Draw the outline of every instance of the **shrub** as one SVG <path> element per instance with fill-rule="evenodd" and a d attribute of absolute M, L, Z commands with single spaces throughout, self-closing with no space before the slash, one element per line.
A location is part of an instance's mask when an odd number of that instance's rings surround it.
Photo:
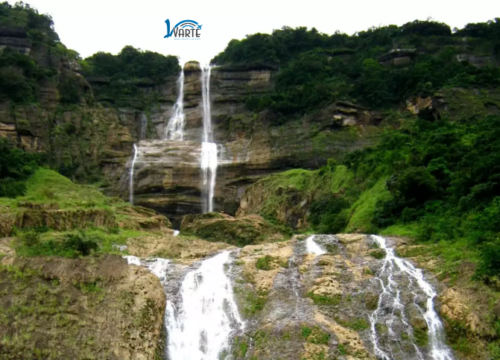
<path fill-rule="evenodd" d="M 40 163 L 40 156 L 37 154 L 27 153 L 19 149 L 13 148 L 12 144 L 5 138 L 0 138 L 0 197 L 8 197 L 13 198 L 24 195 L 26 190 L 25 180 L 32 175 Z"/>
<path fill-rule="evenodd" d="M 492 278 L 496 277 L 500 278 L 500 241 L 496 241 L 494 242 L 488 243 L 483 246 L 480 251 L 480 260 L 475 272 L 475 277 L 483 280 L 487 282 Z"/>
<path fill-rule="evenodd" d="M 17 253 L 22 256 L 58 256 L 72 258 L 76 258 L 82 256 L 87 256 L 98 250 L 97 239 L 88 237 L 84 232 L 79 232 L 66 234 L 61 242 L 51 239 L 47 241 L 41 241 L 39 233 L 35 231 L 30 231 L 21 235 L 21 243 L 16 249 Z"/>
<path fill-rule="evenodd" d="M 258 258 L 255 265 L 257 269 L 262 270 L 268 271 L 272 269 L 271 264 L 271 262 L 275 259 L 271 256 L 267 255 L 266 256 Z"/>
<path fill-rule="evenodd" d="M 320 199 L 316 200 L 311 203 L 309 220 L 314 227 L 321 233 L 333 233 L 333 234 L 341 232 L 346 226 L 348 219 L 347 213 L 342 211 L 350 206 L 349 204 L 345 199 L 340 196 L 332 194 L 328 194 Z"/>

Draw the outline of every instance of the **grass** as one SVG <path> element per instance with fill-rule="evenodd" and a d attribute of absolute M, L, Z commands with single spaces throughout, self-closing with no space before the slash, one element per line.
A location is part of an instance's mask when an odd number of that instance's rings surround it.
<path fill-rule="evenodd" d="M 115 229 L 95 228 L 89 228 L 82 231 L 72 231 L 58 232 L 50 230 L 42 233 L 37 233 L 33 231 L 27 231 L 19 232 L 15 247 L 17 255 L 26 257 L 39 256 L 56 256 L 74 258 L 91 254 L 81 250 L 81 243 L 92 246 L 91 243 L 95 243 L 97 247 L 92 249 L 94 253 L 107 253 L 120 255 L 124 254 L 112 245 L 125 245 L 129 238 L 148 235 L 148 233 L 132 230 L 120 229 L 117 233 Z M 78 236 L 82 239 L 76 243 L 69 243 L 68 238 L 74 236 Z"/>
<path fill-rule="evenodd" d="M 258 258 L 256 262 L 255 267 L 260 270 L 263 270 L 268 271 L 272 269 L 271 264 L 271 262 L 275 259 L 271 256 L 267 255 L 266 256 Z"/>
<path fill-rule="evenodd" d="M 345 321 L 339 318 L 335 318 L 336 322 L 344 327 L 347 327 L 352 329 L 356 331 L 361 331 L 365 330 L 369 328 L 369 324 L 365 318 L 357 318 Z"/>
<path fill-rule="evenodd" d="M 0 198 L 0 205 L 4 205 L 8 206 L 12 209 L 17 209 L 22 202 L 30 202 L 36 204 L 49 204 L 54 203 L 58 204 L 60 209 L 90 208 L 107 209 L 111 209 L 121 206 L 129 206 L 131 205 L 118 198 L 111 198 L 106 196 L 98 190 L 96 186 L 75 184 L 69 179 L 52 170 L 40 168 L 26 181 L 27 189 L 25 196 L 15 198 L 17 199 Z"/>
<path fill-rule="evenodd" d="M 374 233 L 374 226 L 372 222 L 377 201 L 387 199 L 391 196 L 386 187 L 387 178 L 382 178 L 377 181 L 373 187 L 361 193 L 357 201 L 352 205 L 350 210 L 351 216 L 348 224 L 346 230 L 347 233 L 353 232 Z"/>
<path fill-rule="evenodd" d="M 331 335 L 323 331 L 317 325 L 312 328 L 306 326 L 302 326 L 301 330 L 301 334 L 304 339 L 308 342 L 314 344 L 318 344 L 327 345 L 329 341 Z"/>
<path fill-rule="evenodd" d="M 378 249 L 380 250 L 374 250 L 370 252 L 370 255 L 376 259 L 380 260 L 386 257 L 386 251 L 382 249 Z"/>
<path fill-rule="evenodd" d="M 318 295 L 311 292 L 310 292 L 306 295 L 310 298 L 311 298 L 316 305 L 336 305 L 340 304 L 341 300 L 341 296 L 337 295 L 332 297 L 322 295 Z"/>

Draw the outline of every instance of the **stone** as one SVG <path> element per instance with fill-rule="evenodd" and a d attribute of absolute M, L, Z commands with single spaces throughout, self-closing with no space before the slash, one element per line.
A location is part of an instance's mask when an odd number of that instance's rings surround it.
<path fill-rule="evenodd" d="M 67 359 L 94 358 L 113 360 L 155 360 L 161 333 L 166 299 L 163 288 L 158 278 L 146 269 L 134 266 L 128 266 L 126 260 L 116 255 L 108 255 L 100 258 L 68 259 L 60 258 L 40 258 L 15 259 L 9 267 L 25 277 L 15 277 L 0 264 L 1 282 L 2 288 L 11 290 L 0 293 L 0 305 L 12 320 L 5 326 L 0 327 L 0 335 L 3 339 L 10 335 L 19 341 L 3 343 L 2 354 L 8 358 L 12 355 L 21 358 L 31 358 L 35 350 L 46 358 L 63 358 Z M 36 313 L 20 312 L 16 306 L 26 309 L 36 307 Z M 29 336 L 24 336 L 26 329 L 30 329 Z"/>
<path fill-rule="evenodd" d="M 235 218 L 226 214 L 218 213 L 208 213 L 206 214 L 197 214 L 184 216 L 181 223 L 181 231 L 185 233 L 191 233 L 203 239 L 211 241 L 222 241 L 233 245 L 242 246 L 257 243 L 275 241 L 284 239 L 284 237 L 276 228 L 261 217 L 257 215 L 252 215 Z"/>

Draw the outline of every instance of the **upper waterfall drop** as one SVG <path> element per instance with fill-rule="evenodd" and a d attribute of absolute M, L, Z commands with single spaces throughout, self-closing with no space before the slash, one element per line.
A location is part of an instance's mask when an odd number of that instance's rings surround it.
<path fill-rule="evenodd" d="M 134 196 L 134 168 L 137 157 L 138 150 L 136 145 L 135 143 L 133 144 L 134 154 L 132 160 L 132 161 L 129 174 L 129 201 L 133 206 Z"/>
<path fill-rule="evenodd" d="M 215 190 L 217 166 L 218 166 L 217 146 L 213 141 L 213 135 L 211 119 L 210 96 L 210 86 L 211 66 L 204 66 L 202 70 L 201 80 L 202 86 L 203 116 L 203 135 L 201 153 L 202 187 L 202 212 L 204 213 L 213 211 L 213 199 Z"/>
<path fill-rule="evenodd" d="M 211 119 L 210 89 L 211 67 L 209 65 L 202 68 L 202 73 L 201 77 L 202 89 L 203 113 L 203 142 L 213 142 L 213 137 Z"/>
<path fill-rule="evenodd" d="M 184 133 L 184 122 L 185 118 L 183 102 L 184 94 L 184 70 L 182 70 L 177 81 L 178 89 L 178 96 L 176 102 L 174 106 L 174 111 L 170 119 L 166 128 L 165 135 L 165 139 L 170 140 L 174 140 L 183 141 Z"/>

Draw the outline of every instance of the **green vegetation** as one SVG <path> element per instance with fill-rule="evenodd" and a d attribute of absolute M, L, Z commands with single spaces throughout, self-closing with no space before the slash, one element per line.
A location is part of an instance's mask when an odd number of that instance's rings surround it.
<path fill-rule="evenodd" d="M 386 254 L 385 250 L 379 249 L 381 250 L 374 250 L 370 252 L 370 255 L 375 258 L 380 260 L 381 259 L 385 258 Z"/>
<path fill-rule="evenodd" d="M 82 256 L 87 256 L 98 249 L 98 245 L 96 239 L 89 236 L 83 232 L 64 234 L 62 241 L 55 241 L 52 239 L 42 242 L 40 238 L 40 234 L 34 231 L 29 231 L 22 234 L 20 240 L 21 240 L 16 249 L 17 254 L 21 256 L 58 256 L 72 258 L 76 258 Z"/>
<path fill-rule="evenodd" d="M 13 148 L 6 138 L 0 138 L 0 197 L 14 198 L 25 194 L 27 189 L 26 186 L 26 180 L 37 168 L 40 162 L 40 156 L 37 154 L 27 153 L 19 149 Z"/>
<path fill-rule="evenodd" d="M 339 318 L 335 318 L 336 322 L 344 327 L 347 327 L 352 329 L 356 331 L 362 331 L 368 329 L 370 325 L 369 325 L 368 321 L 364 318 L 358 318 L 347 320 L 343 320 Z"/>
<path fill-rule="evenodd" d="M 272 218 L 279 208 L 279 197 L 281 188 L 294 193 L 298 203 L 304 199 L 311 199 L 309 220 L 313 230 L 320 232 L 364 232 L 390 235 L 409 236 L 436 246 L 432 247 L 446 263 L 447 274 L 451 274 L 462 258 L 477 262 L 476 278 L 493 283 L 500 274 L 499 252 L 500 244 L 498 219 L 500 212 L 500 188 L 498 180 L 500 176 L 500 148 L 497 141 L 500 136 L 500 115 L 478 115 L 470 117 L 438 120 L 414 118 L 407 118 L 398 129 L 386 129 L 378 146 L 353 152 L 345 156 L 341 163 L 331 162 L 317 171 L 294 170 L 269 177 L 259 182 L 272 194 L 267 197 L 260 212 L 263 216 Z M 373 250 L 373 256 L 380 258 L 385 254 Z"/>
<path fill-rule="evenodd" d="M 224 51 L 211 60 L 215 64 L 244 68 L 279 68 L 275 92 L 261 96 L 250 96 L 247 100 L 248 109 L 258 111 L 268 107 L 284 116 L 276 121 L 287 121 L 287 115 L 312 111 L 333 101 L 344 100 L 358 102 L 367 106 L 382 108 L 403 103 L 411 95 L 425 95 L 445 87 L 499 86 L 500 70 L 493 66 L 479 67 L 457 60 L 457 55 L 463 53 L 463 36 L 467 37 L 469 47 L 467 51 L 478 56 L 498 55 L 500 48 L 499 31 L 500 19 L 488 23 L 470 24 L 453 34 L 446 24 L 430 21 L 414 21 L 400 27 L 393 25 L 362 31 L 350 36 L 338 32 L 330 35 L 320 33 L 315 29 L 285 27 L 280 30 L 274 30 L 271 35 L 259 34 L 250 35 L 242 40 L 232 40 Z M 404 66 L 390 66 L 392 59 L 398 56 L 405 59 Z M 401 53 L 389 53 L 397 43 Z"/>
<path fill-rule="evenodd" d="M 267 255 L 266 256 L 258 258 L 256 262 L 255 267 L 260 270 L 263 270 L 268 271 L 272 269 L 271 264 L 271 262 L 275 259 L 271 256 Z"/>
<path fill-rule="evenodd" d="M 176 56 L 166 56 L 150 51 L 142 51 L 131 46 L 125 46 L 118 55 L 113 55 L 109 53 L 99 52 L 85 59 L 86 66 L 84 70 L 86 76 L 106 76 L 116 80 L 125 80 L 133 78 L 149 78 L 156 83 L 161 83 L 167 77 L 171 75 L 176 75 L 181 70 Z"/>
<path fill-rule="evenodd" d="M 150 95 L 145 93 L 140 87 L 145 86 L 150 87 L 154 85 L 163 84 L 168 77 L 173 75 L 177 75 L 181 69 L 178 58 L 174 56 L 165 56 L 156 52 L 146 51 L 142 51 L 131 46 L 125 46 L 118 55 L 113 55 L 109 53 L 99 52 L 85 59 L 82 63 L 82 68 L 85 76 L 88 78 L 100 79 L 94 85 L 94 95 L 98 100 L 103 101 L 120 106 L 126 104 L 134 106 L 140 99 L 143 106 L 152 100 Z"/>
<path fill-rule="evenodd" d="M 259 312 L 263 310 L 268 298 L 268 292 L 261 290 L 249 290 L 242 287 L 236 287 L 234 290 L 235 292 L 243 302 L 242 312 L 245 317 L 251 317 L 255 315 Z"/>
<path fill-rule="evenodd" d="M 95 186 L 75 184 L 72 181 L 52 170 L 42 168 L 38 168 L 31 177 L 25 181 L 24 196 L 18 196 L 21 194 L 14 194 L 19 197 L 15 199 L 0 198 L 0 205 L 7 205 L 13 209 L 17 208 L 24 203 L 29 203 L 42 205 L 53 204 L 57 204 L 59 209 L 95 208 L 106 209 L 110 210 L 115 207 L 128 206 L 131 205 L 118 198 L 111 198 L 106 196 L 98 190 Z M 32 171 L 36 164 L 36 155 L 25 153 L 19 150 L 15 150 L 16 155 L 13 159 L 17 164 L 21 164 L 22 168 L 21 171 Z M 26 157 L 24 161 L 26 165 L 22 165 L 23 157 Z M 3 155 L 0 159 L 1 164 L 4 160 Z"/>
<path fill-rule="evenodd" d="M 315 344 L 319 344 L 328 345 L 329 340 L 330 338 L 330 334 L 321 330 L 317 325 L 312 328 L 306 326 L 302 326 L 301 331 L 302 337 L 307 340 L 307 342 Z"/>
<path fill-rule="evenodd" d="M 33 52 L 45 48 L 48 54 L 55 56 L 64 56 L 70 59 L 78 60 L 78 54 L 74 51 L 67 49 L 59 40 L 58 36 L 53 27 L 54 23 L 50 16 L 39 14 L 37 10 L 22 2 L 17 2 L 14 6 L 4 1 L 0 6 L 0 23 L 5 31 L 19 38 L 19 47 L 31 48 Z M 56 62 L 48 61 L 49 65 L 42 65 L 24 52 L 16 49 L 6 48 L 0 54 L 0 100 L 11 100 L 15 103 L 32 103 L 38 100 L 39 83 L 44 80 L 55 81 L 57 76 Z"/>
<path fill-rule="evenodd" d="M 310 292 L 306 294 L 308 295 L 307 296 L 312 299 L 315 304 L 320 305 L 335 305 L 333 306 L 340 304 L 340 302 L 342 298 L 340 295 L 338 295 L 331 297 L 323 295 L 318 295 L 311 292 Z"/>

